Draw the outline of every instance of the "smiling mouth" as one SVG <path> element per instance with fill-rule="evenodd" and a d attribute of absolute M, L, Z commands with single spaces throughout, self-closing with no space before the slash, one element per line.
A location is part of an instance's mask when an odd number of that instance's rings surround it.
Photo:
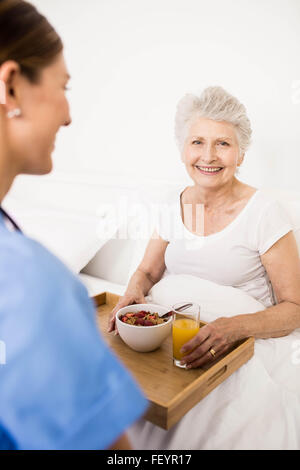
<path fill-rule="evenodd" d="M 221 172 L 224 168 L 222 167 L 204 167 L 195 165 L 195 168 L 203 174 L 208 175 L 214 175 Z"/>

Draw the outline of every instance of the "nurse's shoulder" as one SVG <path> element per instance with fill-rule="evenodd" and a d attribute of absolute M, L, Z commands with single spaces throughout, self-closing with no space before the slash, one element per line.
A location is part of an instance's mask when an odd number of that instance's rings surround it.
<path fill-rule="evenodd" d="M 93 335 L 99 336 L 96 326 L 94 311 L 94 305 L 88 294 L 86 287 L 81 283 L 78 277 L 74 274 L 55 256 L 39 242 L 16 232 L 8 232 L 4 233 L 0 229 L 0 323 L 3 331 L 10 331 L 10 327 L 17 322 L 20 327 L 21 335 L 30 342 L 35 334 L 41 334 L 53 328 L 53 322 L 57 321 L 62 329 L 68 331 L 76 323 L 88 323 Z M 50 317 L 52 322 L 49 324 Z"/>
<path fill-rule="evenodd" d="M 63 290 L 67 293 L 68 289 L 72 289 L 72 293 L 78 290 L 82 295 L 86 296 L 87 292 L 86 288 L 80 281 L 78 277 L 69 270 L 67 266 L 38 241 L 28 237 L 18 232 L 1 231 L 0 232 L 0 251 L 1 255 L 0 262 L 0 289 L 5 277 L 7 283 L 10 278 L 15 288 L 22 289 L 22 286 L 27 288 L 32 288 L 31 295 L 38 294 L 40 298 L 43 294 L 48 295 Z"/>

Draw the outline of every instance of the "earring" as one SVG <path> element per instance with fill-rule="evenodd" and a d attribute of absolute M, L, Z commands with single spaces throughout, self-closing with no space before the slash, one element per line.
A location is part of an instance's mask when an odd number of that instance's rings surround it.
<path fill-rule="evenodd" d="M 17 108 L 13 110 L 8 112 L 7 115 L 8 118 L 10 119 L 15 117 L 19 117 L 21 115 L 21 111 L 20 108 Z"/>

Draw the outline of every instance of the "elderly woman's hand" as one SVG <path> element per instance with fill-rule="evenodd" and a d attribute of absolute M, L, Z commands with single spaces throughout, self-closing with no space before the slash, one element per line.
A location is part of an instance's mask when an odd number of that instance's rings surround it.
<path fill-rule="evenodd" d="M 233 318 L 227 318 L 221 317 L 201 328 L 195 337 L 185 344 L 181 349 L 181 351 L 184 355 L 180 363 L 185 363 L 187 368 L 196 368 L 213 361 L 227 351 L 238 338 L 236 331 L 235 331 Z"/>
<path fill-rule="evenodd" d="M 116 313 L 122 308 L 129 305 L 143 303 L 141 304 L 146 303 L 145 297 L 144 297 L 143 293 L 136 289 L 136 291 L 132 292 L 126 292 L 123 297 L 121 297 L 119 301 L 112 311 L 111 312 L 109 316 L 108 323 L 108 332 L 111 332 L 115 330 L 115 333 L 118 334 L 116 327 L 116 320 L 115 322 Z"/>

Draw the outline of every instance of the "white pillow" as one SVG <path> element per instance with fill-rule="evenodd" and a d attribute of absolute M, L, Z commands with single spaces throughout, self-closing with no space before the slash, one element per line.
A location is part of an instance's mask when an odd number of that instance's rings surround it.
<path fill-rule="evenodd" d="M 59 211 L 44 208 L 43 210 L 37 209 L 14 209 L 11 214 L 25 234 L 30 237 L 35 239 L 41 243 L 60 259 L 75 273 L 79 273 L 94 256 L 99 249 L 114 235 L 117 229 L 114 221 L 108 224 L 106 222 L 106 218 L 101 218 L 95 215 L 88 215 L 80 213 L 73 213 L 70 211 Z"/>
<path fill-rule="evenodd" d="M 100 249 L 83 270 L 82 272 L 88 275 L 104 279 L 110 282 L 125 286 L 128 282 L 129 278 L 129 270 L 132 258 L 135 254 L 135 241 L 130 239 L 122 239 L 118 238 L 119 232 L 117 232 L 116 237 L 110 240 Z"/>
<path fill-rule="evenodd" d="M 254 313 L 265 309 L 264 305 L 241 290 L 233 287 L 220 285 L 213 282 L 189 275 L 181 274 L 183 275 L 167 275 L 151 288 L 146 298 L 147 302 L 159 304 L 167 307 L 171 307 L 178 302 L 194 302 L 200 304 L 200 316 L 201 320 L 208 322 L 212 321 L 222 316 L 227 317 L 239 314 Z"/>

